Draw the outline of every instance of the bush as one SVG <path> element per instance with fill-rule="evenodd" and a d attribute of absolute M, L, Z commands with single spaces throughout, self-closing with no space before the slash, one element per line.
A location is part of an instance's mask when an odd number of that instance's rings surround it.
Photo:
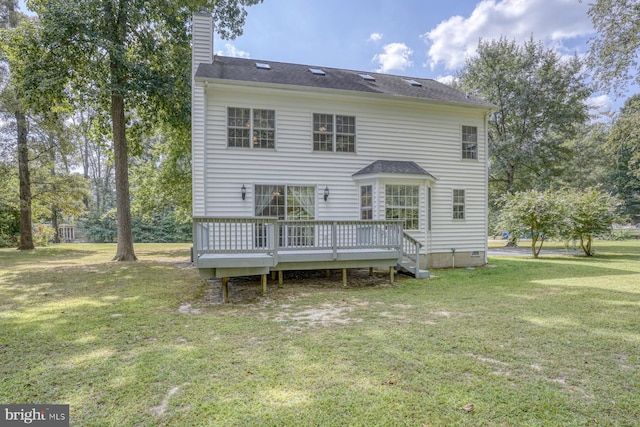
<path fill-rule="evenodd" d="M 621 229 L 614 229 L 616 230 L 611 230 L 609 234 L 604 236 L 608 240 L 618 241 L 627 240 L 633 239 L 635 237 L 632 233 L 627 230 Z"/>
<path fill-rule="evenodd" d="M 168 209 L 162 212 L 157 213 L 148 218 L 137 216 L 132 217 L 132 230 L 134 242 L 139 243 L 167 243 L 190 242 L 192 233 L 192 222 L 185 223 L 178 220 L 173 209 Z M 90 242 L 98 243 L 115 242 L 117 239 L 117 226 L 116 224 L 115 209 L 101 216 L 95 215 L 89 217 L 82 223 L 82 227 L 86 234 L 87 238 Z"/>
<path fill-rule="evenodd" d="M 18 247 L 18 237 L 20 232 L 19 211 L 8 206 L 2 205 L 0 208 L 0 247 Z"/>
<path fill-rule="evenodd" d="M 117 232 L 115 216 L 115 210 L 112 210 L 102 215 L 94 214 L 90 215 L 87 219 L 81 222 L 81 226 L 84 231 L 89 242 L 98 243 L 110 243 L 115 242 L 117 236 Z"/>
<path fill-rule="evenodd" d="M 53 240 L 55 236 L 55 229 L 51 226 L 47 224 L 37 224 L 34 230 L 33 239 L 35 246 L 48 246 Z"/>

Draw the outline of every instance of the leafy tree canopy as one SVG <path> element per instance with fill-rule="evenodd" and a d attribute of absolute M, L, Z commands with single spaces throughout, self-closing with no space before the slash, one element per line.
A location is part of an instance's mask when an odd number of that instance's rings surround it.
<path fill-rule="evenodd" d="M 640 53 L 640 3 L 636 0 L 597 0 L 590 4 L 589 13 L 598 35 L 591 40 L 589 63 L 601 88 L 613 90 L 618 96 L 626 91 L 627 83 L 634 81 L 640 85 L 640 67 L 638 61 Z"/>
<path fill-rule="evenodd" d="M 565 61 L 552 49 L 547 49 L 532 39 L 522 45 L 502 37 L 498 40 L 480 40 L 477 55 L 467 60 L 465 66 L 458 75 L 458 84 L 463 90 L 477 94 L 497 106 L 497 110 L 489 120 L 489 145 L 491 157 L 490 182 L 497 193 L 530 189 L 533 182 L 540 182 L 542 177 L 558 174 L 568 154 L 562 143 L 575 135 L 579 126 L 588 120 L 588 111 L 585 103 L 592 91 L 584 80 L 580 62 L 576 57 Z"/>
<path fill-rule="evenodd" d="M 190 87 L 190 17 L 193 12 L 203 7 L 212 11 L 220 34 L 225 37 L 233 37 L 241 33 L 246 13 L 245 7 L 258 3 L 262 0 L 178 0 L 169 2 L 162 0 L 82 0 L 71 2 L 64 0 L 27 0 L 27 6 L 39 16 L 39 39 L 31 38 L 15 52 L 27 52 L 16 71 L 19 76 L 21 95 L 33 109 L 42 110 L 69 100 L 71 93 L 76 97 L 69 102 L 78 104 L 86 97 L 95 98 L 98 112 L 111 118 L 114 156 L 117 207 L 118 245 L 115 260 L 134 260 L 129 188 L 128 154 L 139 154 L 143 135 L 153 129 L 155 122 L 169 123 L 187 134 L 190 115 L 189 101 Z"/>

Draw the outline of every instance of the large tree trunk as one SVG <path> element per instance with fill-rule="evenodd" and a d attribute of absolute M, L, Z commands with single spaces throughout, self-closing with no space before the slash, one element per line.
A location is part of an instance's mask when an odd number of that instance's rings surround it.
<path fill-rule="evenodd" d="M 19 174 L 20 210 L 20 238 L 18 250 L 34 250 L 31 211 L 31 188 L 27 139 L 27 131 L 28 133 L 26 118 L 24 113 L 20 111 L 16 111 L 15 116 L 17 124 L 17 135 Z"/>
<path fill-rule="evenodd" d="M 133 245 L 132 226 L 130 210 L 129 182 L 128 177 L 128 150 L 125 131 L 125 123 L 124 100 L 122 96 L 117 94 L 112 94 L 111 107 L 113 131 L 116 189 L 117 221 L 117 252 L 113 260 L 116 261 L 136 261 Z"/>

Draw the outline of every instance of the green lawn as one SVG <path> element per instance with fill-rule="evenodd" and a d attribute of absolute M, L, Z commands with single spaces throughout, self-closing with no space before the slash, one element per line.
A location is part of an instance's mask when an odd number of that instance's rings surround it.
<path fill-rule="evenodd" d="M 328 282 L 321 273 L 316 279 L 286 278 L 283 289 L 270 282 L 267 296 L 259 296 L 259 281 L 231 280 L 232 304 L 219 304 L 219 284 L 205 284 L 188 264 L 189 245 L 136 245 L 139 263 L 111 263 L 115 245 L 60 245 L 27 253 L 0 249 L 0 403 L 58 403 L 71 405 L 71 426 L 475 426 L 565 426 L 582 425 L 637 426 L 640 416 L 640 241 L 596 242 L 597 257 L 550 256 L 532 257 L 492 258 L 485 268 L 433 271 L 435 278 L 422 280 L 403 278 L 392 285 L 381 275 L 377 282 L 363 280 L 343 289 L 339 271 Z"/>

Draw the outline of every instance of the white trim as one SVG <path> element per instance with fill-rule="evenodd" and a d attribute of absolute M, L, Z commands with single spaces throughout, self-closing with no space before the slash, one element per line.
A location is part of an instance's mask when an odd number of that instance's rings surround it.
<path fill-rule="evenodd" d="M 468 192 L 466 188 L 462 188 L 456 187 L 457 188 L 452 188 L 451 193 L 451 220 L 454 222 L 465 222 L 467 219 L 467 198 Z M 463 210 L 463 218 L 454 218 L 455 194 L 454 196 L 455 191 L 464 191 L 464 200 L 462 204 Z"/>

